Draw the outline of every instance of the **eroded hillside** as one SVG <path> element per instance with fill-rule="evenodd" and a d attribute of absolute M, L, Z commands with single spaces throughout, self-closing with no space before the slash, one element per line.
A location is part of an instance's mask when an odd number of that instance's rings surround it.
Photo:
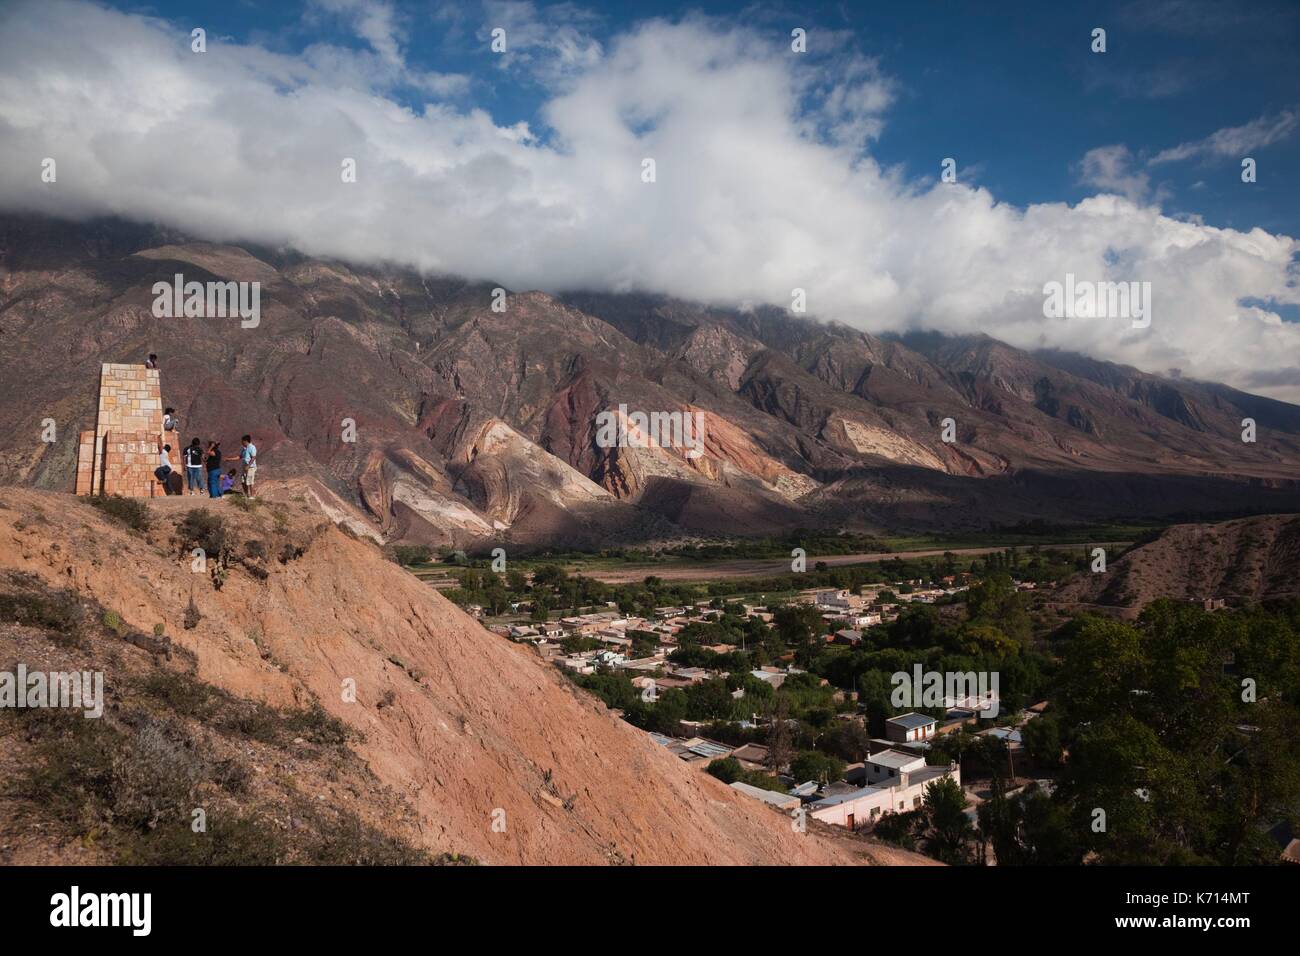
<path fill-rule="evenodd" d="M 227 500 L 165 499 L 147 503 L 147 530 L 134 530 L 70 495 L 6 488 L 0 491 L 0 569 L 10 590 L 74 594 L 94 617 L 74 641 L 62 640 L 58 621 L 7 620 L 3 633 L 5 664 L 106 670 L 110 723 L 125 734 L 147 716 L 171 727 L 170 745 L 194 750 L 210 770 L 228 760 L 251 778 L 247 798 L 231 797 L 218 780 L 200 780 L 212 800 L 283 834 L 323 832 L 342 819 L 352 835 L 342 855 L 383 860 L 472 858 L 483 863 L 568 864 L 823 864 L 926 862 L 911 855 L 815 827 L 795 834 L 787 818 L 685 765 L 571 685 L 527 650 L 496 637 L 384 557 L 375 545 L 338 529 L 309 499 L 285 490 L 245 512 Z M 45 821 L 30 804 L 40 826 L 22 829 L 21 858 L 100 862 L 104 856 L 86 850 L 102 820 Z M 25 733 L 3 737 L 6 762 L 39 752 L 65 753 L 58 734 Z M 191 553 L 205 547 L 209 566 L 196 574 Z M 306 859 L 336 859 L 329 846 Z M 355 682 L 355 703 L 343 700 L 348 682 Z M 249 707 L 258 719 L 233 719 Z"/>
<path fill-rule="evenodd" d="M 1171 526 L 1152 541 L 1137 546 L 1111 564 L 1106 574 L 1080 574 L 1060 588 L 1056 596 L 1059 601 L 1136 610 L 1159 598 L 1192 601 L 1220 599 L 1234 606 L 1294 598 L 1300 594 L 1300 515 L 1270 515 L 1211 524 L 1186 524 Z"/>

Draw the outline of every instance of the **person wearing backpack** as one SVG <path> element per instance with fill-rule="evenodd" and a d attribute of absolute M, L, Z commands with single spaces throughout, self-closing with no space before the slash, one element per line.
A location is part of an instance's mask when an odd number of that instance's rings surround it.
<path fill-rule="evenodd" d="M 184 464 L 186 469 L 187 493 L 192 496 L 197 495 L 201 496 L 204 488 L 203 469 L 204 454 L 199 437 L 194 437 L 184 452 Z"/>

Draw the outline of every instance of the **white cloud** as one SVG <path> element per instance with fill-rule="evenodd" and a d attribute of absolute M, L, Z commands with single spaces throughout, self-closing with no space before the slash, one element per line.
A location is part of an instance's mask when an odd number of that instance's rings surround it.
<path fill-rule="evenodd" d="M 1262 116 L 1240 126 L 1220 129 L 1202 140 L 1184 143 L 1156 154 L 1150 161 L 1151 165 L 1181 161 L 1193 158 L 1221 158 L 1239 159 L 1248 156 L 1251 152 L 1287 138 L 1295 131 L 1300 123 L 1300 117 L 1294 112 L 1285 110 L 1274 116 Z"/>
<path fill-rule="evenodd" d="M 923 327 L 955 332 L 982 331 L 1021 346 L 1055 345 L 1151 369 L 1172 368 L 1300 399 L 1300 385 L 1286 372 L 1300 352 L 1300 326 L 1284 323 L 1258 302 L 1300 303 L 1294 263 L 1300 244 L 1286 236 L 1221 229 L 1164 216 L 1140 191 L 1017 208 L 969 185 L 904 182 L 859 148 L 888 103 L 889 83 L 868 67 L 853 77 L 751 31 L 704 18 L 640 24 L 567 72 L 542 110 L 548 138 L 436 97 L 415 111 L 391 98 L 394 65 L 383 51 L 394 32 L 376 26 L 371 51 L 316 47 L 299 57 L 211 40 L 206 55 L 189 53 L 188 28 L 74 3 L 11 4 L 0 16 L 0 206 L 70 215 L 113 214 L 168 224 L 204 238 L 292 244 L 305 252 L 368 261 L 386 260 L 528 288 L 644 289 L 726 304 L 748 301 L 789 305 L 792 287 L 807 289 L 810 312 L 874 331 Z M 1155 301 L 1151 328 L 1139 332 L 1120 320 L 1047 320 L 1042 315 L 1043 285 L 1069 272 L 1080 278 L 1151 281 Z M 58 160 L 58 184 L 40 183 L 40 160 Z M 358 182 L 339 182 L 343 157 L 358 160 Z M 640 182 L 644 157 L 657 160 L 658 182 Z M 1093 158 L 1096 177 L 1123 170 Z M 846 116 L 858 124 L 849 136 L 833 135 Z"/>
<path fill-rule="evenodd" d="M 1123 145 L 1111 145 L 1092 149 L 1086 153 L 1080 163 L 1079 176 L 1080 183 L 1108 192 L 1117 194 L 1139 203 L 1149 198 L 1151 191 L 1149 174 L 1133 169 L 1134 158 L 1128 147 Z"/>
<path fill-rule="evenodd" d="M 477 35 L 486 48 L 494 30 L 499 28 L 505 31 L 506 51 L 496 57 L 502 69 L 523 69 L 539 81 L 553 85 L 595 66 L 603 55 L 602 45 L 585 32 L 596 20 L 595 14 L 572 3 L 551 4 L 542 12 L 531 0 L 486 0 L 482 5 L 482 25 Z"/>
<path fill-rule="evenodd" d="M 396 16 L 392 3 L 367 0 L 311 0 L 312 5 L 326 11 L 345 17 L 353 26 L 358 35 L 367 41 L 373 50 L 381 56 L 384 61 L 398 66 L 404 63 L 400 40 L 397 31 Z"/>

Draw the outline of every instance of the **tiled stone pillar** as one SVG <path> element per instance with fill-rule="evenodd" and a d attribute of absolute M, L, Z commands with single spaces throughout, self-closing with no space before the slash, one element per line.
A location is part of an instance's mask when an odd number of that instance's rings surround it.
<path fill-rule="evenodd" d="M 161 399 L 159 371 L 140 365 L 106 363 L 102 366 L 95 431 L 80 433 L 76 494 L 117 494 L 136 497 L 149 497 L 165 493 L 152 473 L 158 464 L 159 436 L 162 431 L 163 404 Z M 181 449 L 174 447 L 170 455 L 173 469 L 178 469 Z"/>

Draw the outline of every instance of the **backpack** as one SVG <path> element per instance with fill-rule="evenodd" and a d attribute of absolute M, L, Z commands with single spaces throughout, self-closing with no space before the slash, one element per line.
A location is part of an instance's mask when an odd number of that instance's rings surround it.
<path fill-rule="evenodd" d="M 200 467 L 203 462 L 203 450 L 199 447 L 190 446 L 186 451 L 186 464 L 190 467 Z"/>

